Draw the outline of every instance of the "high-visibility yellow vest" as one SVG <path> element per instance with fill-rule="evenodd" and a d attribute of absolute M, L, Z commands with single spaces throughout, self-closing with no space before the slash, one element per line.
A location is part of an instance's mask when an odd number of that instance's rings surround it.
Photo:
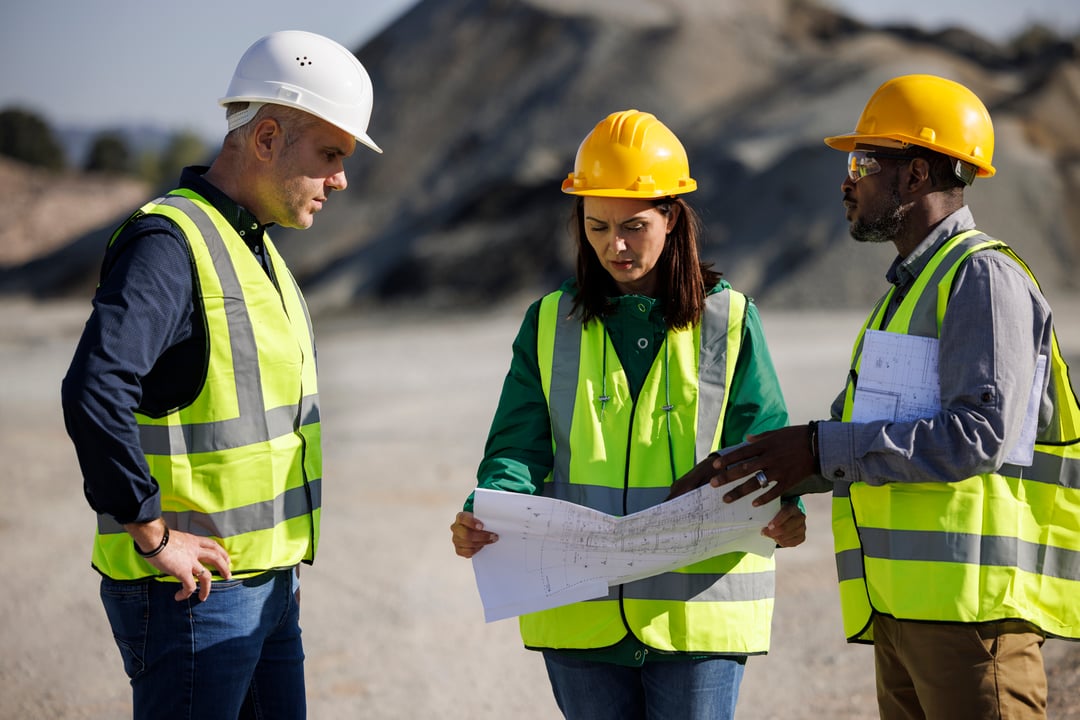
<path fill-rule="evenodd" d="M 669 330 L 635 402 L 625 373 L 601 321 L 584 325 L 570 314 L 573 297 L 563 291 L 550 294 L 541 301 L 538 334 L 539 367 L 552 425 L 554 468 L 543 484 L 543 494 L 620 516 L 662 503 L 672 483 L 719 446 L 729 390 L 741 344 L 747 302 L 744 296 L 730 289 L 708 296 L 703 321 L 691 329 Z M 630 632 L 647 646 L 663 651 L 747 654 L 768 651 L 775 582 L 774 560 L 747 553 L 729 553 L 675 571 L 612 588 L 606 597 L 520 616 L 519 623 L 524 644 L 529 648 L 587 649 L 614 646 Z"/>
<path fill-rule="evenodd" d="M 880 486 L 838 483 L 833 494 L 833 530 L 845 636 L 852 642 L 873 642 L 872 619 L 876 611 L 907 620 L 967 622 L 1019 619 L 1031 622 L 1048 635 L 1080 639 L 1080 410 L 1054 333 L 1050 363 L 1050 393 L 1055 406 L 1055 422 L 1037 438 L 1034 463 L 1028 468 L 1007 464 L 997 470 L 956 482 L 890 483 Z M 972 230 L 950 239 L 937 251 L 883 330 L 938 338 L 954 277 L 963 260 L 976 251 L 991 249 L 1008 254 L 1036 281 L 1027 266 L 1004 244 Z M 851 365 L 857 378 L 865 329 L 881 327 L 892 290 L 875 307 L 855 344 Z M 850 421 L 855 391 L 850 380 L 842 419 Z"/>
<path fill-rule="evenodd" d="M 321 436 L 314 342 L 310 318 L 298 286 L 267 236 L 265 244 L 280 291 L 233 228 L 209 202 L 190 190 L 177 190 L 142 207 L 139 213 L 164 215 L 180 228 L 187 240 L 197 277 L 196 298 L 203 308 L 208 340 L 208 363 L 202 388 L 192 402 L 158 417 L 137 413 L 141 443 L 151 475 L 160 487 L 162 516 L 169 528 L 217 539 L 229 553 L 234 578 L 313 560 L 318 543 L 321 500 Z M 135 553 L 131 538 L 112 517 L 100 514 L 91 562 L 107 577 L 124 580 L 160 576 L 158 571 Z"/>

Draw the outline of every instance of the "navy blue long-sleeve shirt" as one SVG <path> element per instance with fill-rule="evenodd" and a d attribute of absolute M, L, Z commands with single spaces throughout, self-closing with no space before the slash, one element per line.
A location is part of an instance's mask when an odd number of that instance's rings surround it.
<path fill-rule="evenodd" d="M 187 241 L 177 226 L 162 216 L 144 215 L 128 223 L 106 251 L 91 313 L 62 384 L 61 395 L 66 429 L 74 444 L 84 480 L 85 497 L 95 511 L 113 516 L 120 523 L 147 522 L 160 516 L 160 497 L 156 481 L 151 477 L 139 441 L 135 411 L 157 417 L 193 401 L 201 388 L 208 362 L 207 334 L 201 306 L 194 293 L 195 272 Z M 262 228 L 254 216 L 201 177 L 207 168 L 191 167 L 184 169 L 178 186 L 196 191 L 222 213 L 267 268 Z"/>

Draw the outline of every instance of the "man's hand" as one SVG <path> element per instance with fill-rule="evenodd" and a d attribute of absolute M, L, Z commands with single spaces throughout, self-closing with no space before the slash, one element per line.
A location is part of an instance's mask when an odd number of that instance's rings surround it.
<path fill-rule="evenodd" d="M 144 559 L 156 569 L 179 580 L 182 586 L 174 596 L 177 601 L 186 600 L 198 589 L 199 601 L 205 601 L 211 592 L 212 576 L 206 565 L 213 566 L 226 581 L 231 578 L 230 559 L 226 550 L 217 542 L 212 539 L 170 529 L 168 543 L 158 555 Z M 158 520 L 148 523 L 130 524 L 123 526 L 131 535 L 137 546 L 144 551 L 150 551 L 160 544 L 165 528 L 163 521 Z"/>
<path fill-rule="evenodd" d="M 713 487 L 719 487 L 750 476 L 746 481 L 730 489 L 724 497 L 724 502 L 730 502 L 767 487 L 767 490 L 753 500 L 753 506 L 759 506 L 779 497 L 815 472 L 814 453 L 811 443 L 811 427 L 806 425 L 788 427 L 748 437 L 745 444 L 725 450 L 713 463 L 721 466 L 709 480 Z"/>
<path fill-rule="evenodd" d="M 669 494 L 664 501 L 670 500 L 704 485 L 709 484 L 723 467 L 723 462 L 719 453 L 713 452 L 688 472 L 672 484 Z"/>
<path fill-rule="evenodd" d="M 457 514 L 454 522 L 450 527 L 452 538 L 456 553 L 461 557 L 470 558 L 485 546 L 497 541 L 499 537 L 494 533 L 483 530 L 483 524 L 471 512 L 463 511 Z"/>

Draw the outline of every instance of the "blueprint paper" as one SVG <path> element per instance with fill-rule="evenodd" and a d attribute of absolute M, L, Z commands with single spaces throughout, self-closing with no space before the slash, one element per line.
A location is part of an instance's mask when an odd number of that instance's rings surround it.
<path fill-rule="evenodd" d="M 868 330 L 864 334 L 862 356 L 852 411 L 852 422 L 865 422 L 879 420 L 910 421 L 935 416 L 941 410 L 937 355 L 938 339 L 872 330 Z"/>
<path fill-rule="evenodd" d="M 1029 398 L 1025 418 L 1020 437 L 1005 459 L 1006 463 L 1027 467 L 1032 465 L 1034 458 L 1034 447 L 1037 435 L 1038 415 L 1048 360 L 1047 356 L 1040 355 L 1037 361 L 1035 377 Z"/>
<path fill-rule="evenodd" d="M 573 503 L 540 496 L 477 488 L 474 495 L 474 513 L 487 530 L 498 534 L 500 539 L 473 556 L 473 567 L 487 622 L 603 596 L 609 587 L 670 571 L 723 553 L 741 551 L 771 557 L 776 542 L 759 534 L 780 509 L 779 499 L 757 508 L 751 504 L 753 495 L 725 504 L 722 499 L 725 490 L 706 485 L 672 500 L 624 517 L 613 516 Z"/>
<path fill-rule="evenodd" d="M 936 415 L 941 409 L 938 363 L 938 339 L 868 329 L 864 334 L 862 356 L 852 410 L 852 422 L 883 420 L 907 422 Z M 1039 409 L 1048 359 L 1045 355 L 1039 355 L 1020 436 L 1004 462 L 1029 467 L 1033 461 Z"/>

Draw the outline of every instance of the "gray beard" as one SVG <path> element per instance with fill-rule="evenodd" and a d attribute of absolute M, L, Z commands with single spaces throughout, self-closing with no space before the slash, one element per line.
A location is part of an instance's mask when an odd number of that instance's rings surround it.
<path fill-rule="evenodd" d="M 858 220 L 850 224 L 849 231 L 855 241 L 863 243 L 882 243 L 893 242 L 905 224 L 909 213 L 909 208 L 901 204 L 898 187 L 894 185 L 890 191 L 891 211 L 887 212 L 872 220 Z"/>

